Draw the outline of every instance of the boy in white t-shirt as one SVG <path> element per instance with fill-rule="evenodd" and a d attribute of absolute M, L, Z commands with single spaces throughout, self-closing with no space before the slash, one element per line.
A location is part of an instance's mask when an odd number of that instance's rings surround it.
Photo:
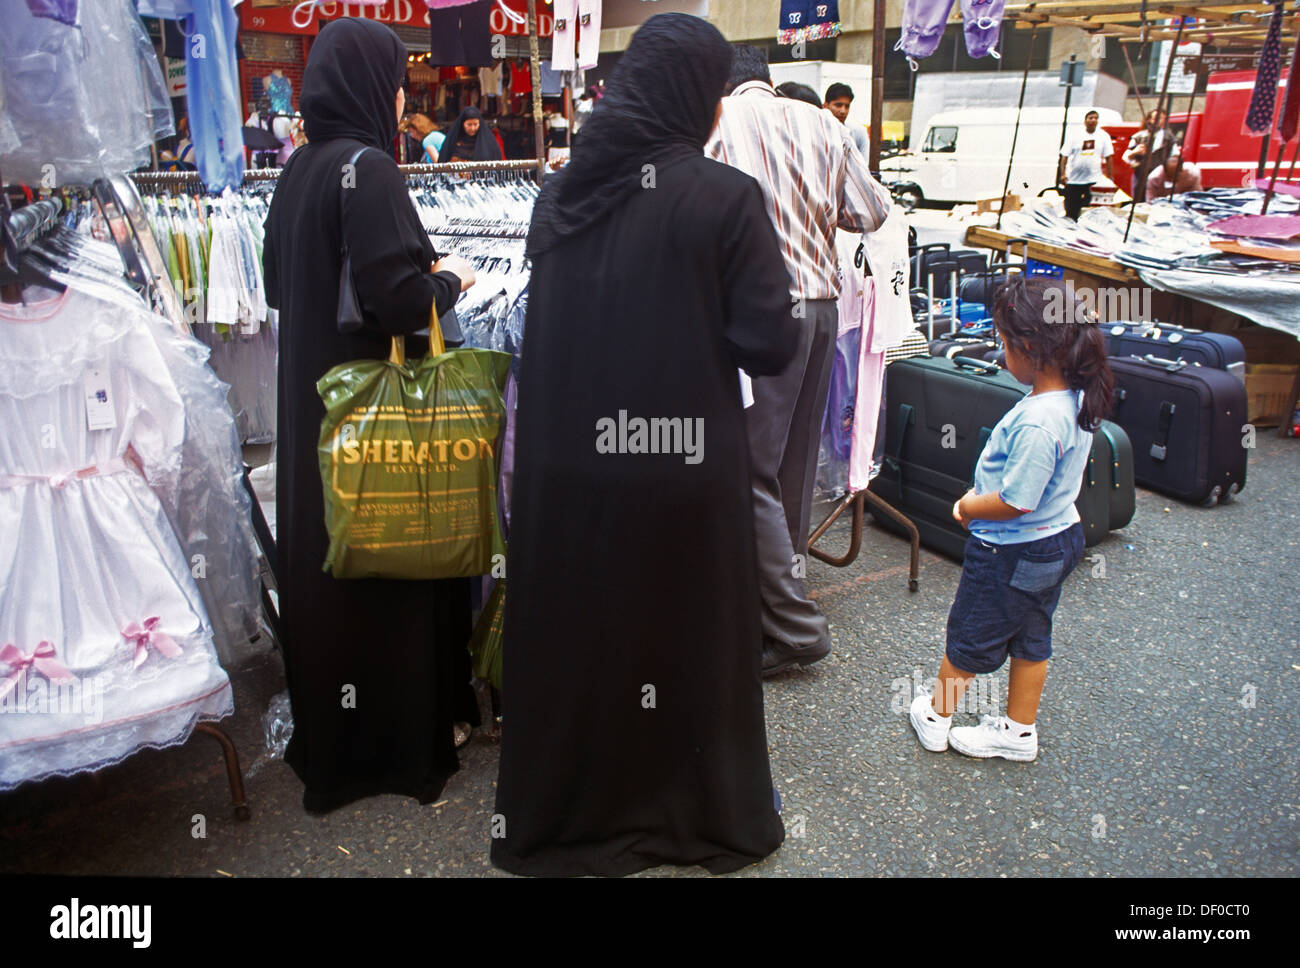
<path fill-rule="evenodd" d="M 1112 167 L 1113 145 L 1110 136 L 1098 127 L 1099 115 L 1097 111 L 1090 111 L 1085 115 L 1084 130 L 1071 132 L 1066 138 L 1060 152 L 1056 182 L 1063 187 L 1066 215 L 1069 219 L 1077 221 L 1082 209 L 1091 202 L 1091 189 L 1104 173 L 1107 180 L 1113 181 Z"/>

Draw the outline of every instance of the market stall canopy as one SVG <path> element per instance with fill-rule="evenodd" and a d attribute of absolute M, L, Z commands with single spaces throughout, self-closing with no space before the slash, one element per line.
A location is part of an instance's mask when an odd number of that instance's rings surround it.
<path fill-rule="evenodd" d="M 638 26 L 654 15 L 662 13 L 682 13 L 702 17 L 708 16 L 709 0 L 604 0 L 601 17 L 601 29 L 611 29 Z"/>
<path fill-rule="evenodd" d="M 1271 2 L 1212 2 L 1205 5 L 1150 3 L 1139 0 L 1045 0 L 1045 2 L 1007 3 L 1004 16 L 1019 29 L 1029 29 L 1037 24 L 1076 27 L 1096 36 L 1114 37 L 1125 43 L 1140 43 L 1176 39 L 1177 30 L 1172 18 L 1183 17 L 1194 18 L 1194 22 L 1185 24 L 1181 41 L 1250 46 L 1263 42 L 1273 10 Z M 1294 10 L 1284 12 L 1283 33 L 1288 40 L 1294 36 L 1299 21 Z M 954 9 L 955 18 L 949 22 L 960 22 L 960 12 Z"/>

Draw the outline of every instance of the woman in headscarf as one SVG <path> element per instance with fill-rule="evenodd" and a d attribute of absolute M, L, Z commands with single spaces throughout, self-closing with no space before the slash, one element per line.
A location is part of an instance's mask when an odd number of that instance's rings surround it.
<path fill-rule="evenodd" d="M 505 871 L 538 875 L 621 875 L 663 864 L 700 865 L 717 874 L 757 862 L 778 848 L 784 837 L 769 770 L 760 669 L 762 634 L 747 442 L 737 366 L 755 375 L 777 373 L 791 359 L 797 339 L 785 268 L 759 186 L 751 177 L 703 157 L 729 71 L 731 48 L 706 20 L 665 13 L 645 22 L 620 60 L 567 168 L 544 182 L 525 249 L 533 263 L 520 384 L 503 655 L 503 744 L 490 857 Z"/>
<path fill-rule="evenodd" d="M 433 307 L 443 314 L 474 277 L 468 263 L 451 255 L 438 261 L 409 199 L 403 177 L 388 153 L 404 106 L 405 48 L 392 30 L 368 19 L 345 19 L 326 25 L 313 46 L 304 74 L 300 105 L 310 142 L 293 153 L 280 178 L 265 226 L 264 269 L 269 304 L 280 309 L 278 390 L 277 577 L 286 670 L 295 728 L 285 757 L 305 784 L 304 807 L 321 812 L 376 793 L 397 793 L 432 803 L 458 765 L 453 739 L 453 722 L 478 722 L 466 653 L 470 624 L 469 581 L 336 580 L 322 570 L 328 546 L 317 447 L 324 410 L 315 382 L 331 368 L 354 359 L 387 359 L 392 335 L 416 333 L 430 324 Z M 354 283 L 364 317 L 363 329 L 344 335 L 336 326 L 342 245 L 347 244 Z M 406 336 L 409 355 L 427 352 L 427 341 Z"/>
<path fill-rule="evenodd" d="M 464 109 L 453 124 L 439 153 L 439 162 L 502 160 L 500 145 L 482 120 L 481 113 L 478 108 L 470 106 Z"/>

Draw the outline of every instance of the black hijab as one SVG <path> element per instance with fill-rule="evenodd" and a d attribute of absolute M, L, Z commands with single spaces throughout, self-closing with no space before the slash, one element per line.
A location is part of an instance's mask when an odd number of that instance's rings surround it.
<path fill-rule="evenodd" d="M 501 160 L 500 146 L 486 124 L 482 122 L 482 115 L 478 108 L 469 105 L 461 112 L 449 130 L 439 153 L 439 162 L 463 160 Z M 468 159 L 453 157 L 457 145 L 463 141 L 467 147 L 473 145 Z M 470 119 L 479 119 L 480 123 L 476 136 L 470 136 L 464 130 L 464 123 Z"/>
<path fill-rule="evenodd" d="M 530 257 L 546 250 L 595 223 L 641 188 L 646 163 L 660 171 L 682 160 L 700 156 L 712 130 L 716 110 L 731 68 L 731 47 L 717 29 L 702 19 L 677 12 L 655 15 L 639 29 L 611 75 L 606 92 L 584 126 L 570 162 L 562 171 L 546 180 L 535 205 L 526 250 Z"/>
<path fill-rule="evenodd" d="M 300 104 L 308 139 L 313 142 L 344 138 L 351 138 L 387 152 L 396 136 L 397 126 L 395 98 L 404 79 L 407 63 L 407 50 L 396 34 L 388 27 L 368 19 L 349 18 L 328 23 L 321 31 L 311 49 L 303 76 Z"/>

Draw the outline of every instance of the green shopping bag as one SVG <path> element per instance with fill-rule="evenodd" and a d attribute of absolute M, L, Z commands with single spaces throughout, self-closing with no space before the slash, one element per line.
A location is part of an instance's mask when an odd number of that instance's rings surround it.
<path fill-rule="evenodd" d="M 326 410 L 318 446 L 329 546 L 324 568 L 336 578 L 374 577 L 419 580 L 474 576 L 490 573 L 494 555 L 505 553 L 497 515 L 498 446 L 505 419 L 503 392 L 511 358 L 507 353 L 477 349 L 445 350 L 435 316 L 431 329 L 431 354 L 413 363 L 406 362 L 401 337 L 394 338 L 391 359 L 354 361 L 332 368 L 316 384 Z"/>
<path fill-rule="evenodd" d="M 502 672 L 502 633 L 505 604 L 505 581 L 500 579 L 495 586 L 477 621 L 468 645 L 474 677 L 488 681 L 497 690 L 501 690 Z"/>

